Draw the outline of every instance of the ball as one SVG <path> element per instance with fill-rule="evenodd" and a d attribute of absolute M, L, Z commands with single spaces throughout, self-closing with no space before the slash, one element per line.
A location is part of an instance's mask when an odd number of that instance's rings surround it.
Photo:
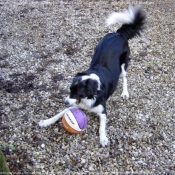
<path fill-rule="evenodd" d="M 65 129 L 66 130 L 71 133 L 76 134 L 80 134 L 87 125 L 88 121 L 87 117 L 84 112 L 79 109 L 75 108 L 69 110 L 63 115 L 62 120 L 63 126 Z"/>

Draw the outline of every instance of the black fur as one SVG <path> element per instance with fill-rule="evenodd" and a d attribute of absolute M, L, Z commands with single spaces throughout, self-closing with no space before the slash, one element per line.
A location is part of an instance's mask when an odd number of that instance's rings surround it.
<path fill-rule="evenodd" d="M 79 73 L 75 76 L 70 89 L 71 91 L 70 98 L 74 98 L 81 102 L 81 98 L 87 97 L 88 99 L 96 97 L 96 101 L 93 107 L 101 104 L 105 107 L 106 100 L 112 95 L 116 88 L 120 73 L 121 73 L 121 65 L 125 63 L 125 70 L 127 69 L 130 59 L 129 54 L 130 56 L 130 50 L 128 44 L 128 40 L 135 36 L 140 35 L 140 31 L 143 29 L 145 22 L 145 14 L 141 8 L 137 8 L 139 9 L 135 11 L 135 18 L 132 24 L 124 24 L 118 29 L 116 33 L 110 33 L 105 36 L 99 43 L 95 49 L 95 52 L 92 59 L 89 69 L 85 72 Z M 92 74 L 92 73 L 97 75 L 100 79 L 101 85 L 100 90 L 97 90 L 97 82 L 91 79 L 81 81 L 83 76 Z"/>
<path fill-rule="evenodd" d="M 142 31 L 145 27 L 146 19 L 146 15 L 142 8 L 138 7 L 135 10 L 135 18 L 133 22 L 134 23 L 128 24 L 127 24 L 122 25 L 122 27 L 116 31 L 119 33 L 128 40 L 131 39 L 136 36 L 140 36 L 140 31 Z"/>
<path fill-rule="evenodd" d="M 88 97 L 86 98 L 90 99 L 94 98 L 94 95 L 97 95 L 97 91 L 98 83 L 94 80 L 89 79 L 82 81 L 78 81 L 80 80 L 79 77 L 77 78 L 75 78 L 70 88 L 71 91 L 70 98 L 77 99 L 78 101 L 82 99 L 83 98 Z"/>

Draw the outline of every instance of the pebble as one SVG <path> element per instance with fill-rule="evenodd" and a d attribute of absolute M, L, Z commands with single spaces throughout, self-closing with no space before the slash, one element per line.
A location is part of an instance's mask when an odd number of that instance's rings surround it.
<path fill-rule="evenodd" d="M 45 144 L 41 144 L 41 147 L 44 148 L 45 146 Z"/>

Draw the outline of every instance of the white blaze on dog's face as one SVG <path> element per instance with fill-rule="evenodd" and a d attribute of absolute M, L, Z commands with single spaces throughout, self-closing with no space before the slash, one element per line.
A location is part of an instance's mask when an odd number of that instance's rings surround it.
<path fill-rule="evenodd" d="M 94 99 L 96 94 L 97 94 L 97 91 L 100 90 L 100 81 L 98 77 L 94 74 L 89 74 L 91 75 L 80 76 L 76 76 L 73 80 L 72 84 L 70 88 L 70 94 L 65 101 L 67 104 L 71 105 L 75 103 L 80 103 L 82 99 Z"/>
<path fill-rule="evenodd" d="M 97 94 L 97 92 L 98 84 L 96 80 L 88 79 L 86 80 L 82 80 L 78 82 L 72 84 L 70 88 L 70 98 L 75 99 L 78 101 L 80 101 L 80 100 L 85 98 L 92 99 L 95 97 L 93 96 Z"/>

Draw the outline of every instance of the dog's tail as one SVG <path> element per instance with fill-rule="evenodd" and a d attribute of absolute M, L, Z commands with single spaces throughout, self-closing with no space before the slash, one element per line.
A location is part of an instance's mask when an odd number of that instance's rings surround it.
<path fill-rule="evenodd" d="M 116 31 L 119 33 L 124 37 L 129 40 L 130 39 L 136 36 L 140 36 L 140 31 L 142 31 L 144 29 L 146 21 L 146 15 L 143 9 L 139 6 L 134 6 L 136 7 L 130 6 L 128 10 L 121 12 L 117 12 L 119 13 L 114 12 L 111 14 L 109 16 L 106 21 L 106 25 L 111 25 L 117 23 L 119 23 L 123 25 Z"/>

